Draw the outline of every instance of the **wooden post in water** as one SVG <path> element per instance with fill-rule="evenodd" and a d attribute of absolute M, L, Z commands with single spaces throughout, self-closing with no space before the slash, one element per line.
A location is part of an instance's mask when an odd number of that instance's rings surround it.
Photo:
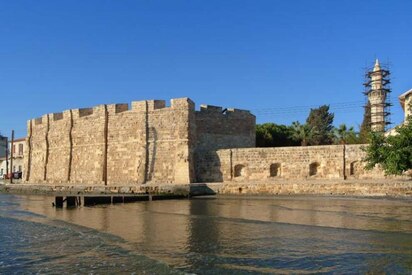
<path fill-rule="evenodd" d="M 67 208 L 73 208 L 77 206 L 76 204 L 77 200 L 78 199 L 74 196 L 67 196 L 66 198 L 66 202 Z"/>
<path fill-rule="evenodd" d="M 55 199 L 55 207 L 58 208 L 63 208 L 63 205 L 64 201 L 62 196 L 56 196 Z"/>

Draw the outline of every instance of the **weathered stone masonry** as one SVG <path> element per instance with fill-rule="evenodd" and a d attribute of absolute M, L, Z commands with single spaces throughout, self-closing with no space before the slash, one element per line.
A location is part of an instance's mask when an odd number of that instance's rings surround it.
<path fill-rule="evenodd" d="M 130 110 L 128 104 L 101 105 L 91 108 L 68 110 L 61 113 L 48 114 L 28 122 L 28 134 L 25 161 L 25 181 L 30 183 L 120 185 L 152 183 L 161 184 L 183 184 L 197 182 L 230 182 L 275 181 L 279 179 L 361 179 L 384 178 L 383 171 L 376 169 L 369 171 L 364 170 L 362 145 L 345 145 L 267 148 L 255 148 L 255 116 L 248 111 L 203 105 L 196 112 L 194 103 L 189 98 L 171 99 L 170 107 L 162 100 L 156 100 L 132 102 Z"/>
<path fill-rule="evenodd" d="M 229 109 L 223 112 L 222 108 L 213 106 L 202 106 L 200 111 L 195 111 L 194 103 L 188 97 L 179 99 L 172 99 L 169 108 L 163 100 L 156 100 L 132 102 L 130 110 L 128 104 L 120 104 L 102 105 L 91 108 L 68 110 L 61 113 L 48 114 L 28 122 L 27 148 L 25 158 L 25 181 L 33 183 L 74 184 L 101 184 L 186 183 L 195 182 L 197 170 L 196 163 L 206 150 L 235 147 L 253 147 L 255 143 L 255 117 L 247 111 Z"/>
<path fill-rule="evenodd" d="M 364 164 L 362 161 L 365 153 L 361 150 L 362 145 L 333 145 L 327 146 L 288 147 L 270 148 L 252 148 L 226 149 L 214 151 L 209 151 L 203 158 L 199 159 L 198 169 L 201 173 L 198 176 L 199 182 L 227 182 L 274 181 L 282 179 L 361 179 L 384 178 L 384 174 L 380 169 L 376 168 L 370 171 L 363 170 Z"/>

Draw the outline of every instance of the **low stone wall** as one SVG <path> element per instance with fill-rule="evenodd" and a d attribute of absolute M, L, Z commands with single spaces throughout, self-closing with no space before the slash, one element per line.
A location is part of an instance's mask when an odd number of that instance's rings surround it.
<path fill-rule="evenodd" d="M 94 195 L 127 194 L 134 195 L 145 194 L 168 195 L 172 196 L 179 195 L 187 196 L 212 195 L 267 195 L 271 196 L 282 195 L 309 195 L 342 196 L 383 197 L 392 197 L 410 199 L 412 200 L 412 180 L 354 180 L 317 180 L 309 179 L 307 180 L 287 180 L 244 182 L 208 183 L 180 184 L 182 185 L 174 184 L 169 185 L 161 184 L 119 185 L 112 186 L 90 185 L 55 185 L 33 184 L 7 184 L 0 182 L 0 192 L 8 193 L 27 194 L 75 195 Z"/>
<path fill-rule="evenodd" d="M 363 145 L 333 145 L 329 146 L 284 147 L 270 148 L 253 148 L 227 149 L 207 152 L 198 159 L 197 168 L 197 182 L 242 182 L 284 179 L 380 179 L 386 178 L 382 170 L 378 168 L 369 171 L 364 169 L 365 164 L 361 161 L 365 157 L 365 153 L 362 149 Z"/>
<path fill-rule="evenodd" d="M 239 182 L 221 183 L 214 183 L 192 184 L 191 191 L 192 195 L 208 194 L 241 195 L 322 195 L 345 196 L 385 197 L 399 197 L 412 199 L 412 180 L 302 180 L 298 181 L 294 180 L 281 180 L 273 182 L 257 182 L 243 183 Z"/>
<path fill-rule="evenodd" d="M 113 195 L 120 194 L 133 195 L 150 194 L 154 195 L 187 196 L 189 195 L 189 184 L 175 184 L 171 185 L 165 184 L 156 184 L 122 185 L 109 186 L 95 185 L 65 185 L 25 184 L 3 184 L 0 181 L 0 192 L 6 193 L 21 194 L 55 195 L 60 195 L 64 196 L 71 195 Z"/>

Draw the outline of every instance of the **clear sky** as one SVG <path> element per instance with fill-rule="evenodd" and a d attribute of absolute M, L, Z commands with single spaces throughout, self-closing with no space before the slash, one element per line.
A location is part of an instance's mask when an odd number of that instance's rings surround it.
<path fill-rule="evenodd" d="M 285 124 L 298 120 L 304 122 L 310 107 L 331 103 L 331 111 L 335 113 L 335 124 L 345 123 L 357 127 L 362 121 L 364 99 L 362 82 L 365 67 L 373 64 L 375 57 L 392 67 L 392 121 L 399 124 L 403 115 L 397 99 L 400 94 L 412 87 L 412 1 L 390 1 L 274 0 L 162 0 L 113 0 L 0 1 L 0 131 L 8 136 L 13 127 L 17 137 L 26 135 L 26 121 L 44 114 L 108 103 L 128 103 L 134 100 L 190 97 L 197 105 L 208 104 L 253 110 L 259 123 L 268 121 Z"/>

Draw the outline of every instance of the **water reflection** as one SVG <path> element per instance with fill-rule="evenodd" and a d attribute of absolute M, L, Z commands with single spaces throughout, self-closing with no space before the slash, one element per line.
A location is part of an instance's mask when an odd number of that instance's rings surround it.
<path fill-rule="evenodd" d="M 57 219 L 107 232 L 122 237 L 138 252 L 163 261 L 176 268 L 186 271 L 202 273 L 206 270 L 217 272 L 271 272 L 275 273 L 300 272 L 369 272 L 408 271 L 412 269 L 412 201 L 376 199 L 362 199 L 315 197 L 226 197 L 215 199 L 203 199 L 158 201 L 66 209 L 56 209 L 51 207 L 52 197 L 26 196 L 21 201 L 21 207 L 26 210 Z"/>

